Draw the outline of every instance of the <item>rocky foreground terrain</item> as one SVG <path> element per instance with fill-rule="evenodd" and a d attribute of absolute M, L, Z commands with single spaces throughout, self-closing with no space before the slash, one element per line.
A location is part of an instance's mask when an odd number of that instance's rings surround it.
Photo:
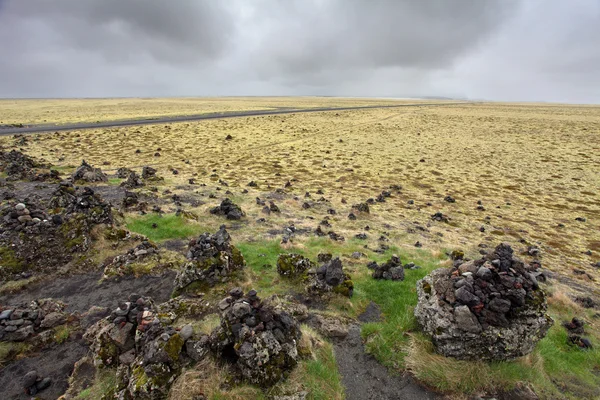
<path fill-rule="evenodd" d="M 389 204 L 406 196 L 401 184 L 384 185 L 367 197 L 351 200 L 331 194 L 328 188 L 303 188 L 300 180 L 276 171 L 278 184 L 249 179 L 245 184 L 228 183 L 215 172 L 202 174 L 143 165 L 85 162 L 65 170 L 28 153 L 28 137 L 16 137 L 0 154 L 0 351 L 2 398 L 81 399 L 215 399 L 219 398 L 318 399 L 431 399 L 449 396 L 468 398 L 593 398 L 599 396 L 598 303 L 594 281 L 600 259 L 574 275 L 545 267 L 543 247 L 527 241 L 507 244 L 499 237 L 463 249 L 432 247 L 437 225 L 452 230 L 456 214 L 423 204 L 428 223 L 403 222 L 414 240 L 400 245 L 393 231 L 399 225 L 390 218 Z M 450 206 L 458 200 L 447 194 L 442 201 Z M 155 148 L 152 158 L 161 158 L 162 148 Z M 484 213 L 482 201 L 474 207 Z M 481 234 L 493 227 L 481 225 Z"/>

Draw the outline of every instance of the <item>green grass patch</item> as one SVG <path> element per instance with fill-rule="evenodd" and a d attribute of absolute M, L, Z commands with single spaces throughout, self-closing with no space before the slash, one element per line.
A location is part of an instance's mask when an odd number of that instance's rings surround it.
<path fill-rule="evenodd" d="M 158 242 L 171 239 L 186 239 L 206 231 L 203 227 L 198 224 L 173 214 L 167 215 L 161 215 L 152 213 L 144 216 L 132 218 L 126 218 L 126 225 L 127 229 L 133 232 L 141 234 L 145 236 L 150 240 Z M 156 228 L 153 228 L 153 224 L 156 224 Z"/>
<path fill-rule="evenodd" d="M 315 359 L 309 360 L 302 363 L 299 367 L 301 370 L 302 380 L 308 393 L 307 398 L 311 400 L 321 400 L 344 399 L 344 389 L 338 369 L 333 350 L 332 344 L 325 341 L 320 348 L 315 350 Z"/>
<path fill-rule="evenodd" d="M 27 353 L 31 349 L 31 345 L 21 342 L 0 342 L 0 366 L 23 354 Z"/>
<path fill-rule="evenodd" d="M 121 178 L 109 178 L 108 181 L 109 184 L 112 185 L 118 186 L 119 185 L 123 182 L 123 179 Z"/>
<path fill-rule="evenodd" d="M 99 368 L 98 367 L 93 385 L 85 389 L 79 393 L 76 399 L 81 400 L 91 400 L 96 399 L 111 398 L 116 389 L 116 372 L 114 369 L 106 368 Z"/>

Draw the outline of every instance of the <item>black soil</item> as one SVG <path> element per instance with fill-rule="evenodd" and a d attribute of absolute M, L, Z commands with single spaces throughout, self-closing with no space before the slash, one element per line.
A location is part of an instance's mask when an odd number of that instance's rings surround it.
<path fill-rule="evenodd" d="M 30 371 L 35 370 L 40 377 L 49 377 L 53 380 L 51 386 L 37 394 L 36 398 L 45 399 L 56 399 L 62 395 L 68 389 L 68 379 L 73 370 L 74 364 L 86 354 L 88 350 L 87 346 L 79 341 L 71 341 L 45 349 L 34 355 L 12 362 L 5 366 L 0 371 L 0 398 L 5 399 L 29 399 L 33 397 L 26 395 L 22 387 L 21 380 L 24 375 Z"/>
<path fill-rule="evenodd" d="M 417 400 L 441 399 L 443 397 L 424 388 L 415 382 L 410 375 L 392 376 L 387 369 L 371 356 L 366 353 L 362 342 L 360 325 L 355 324 L 350 327 L 348 337 L 334 344 L 336 360 L 345 390 L 347 400 L 390 400 L 394 399 Z M 371 303 L 359 318 L 360 322 L 374 322 L 380 319 L 380 309 L 375 303 Z"/>
<path fill-rule="evenodd" d="M 150 296 L 156 303 L 161 303 L 169 299 L 173 288 L 174 272 L 169 272 L 159 276 L 144 275 L 137 278 L 130 276 L 100 281 L 102 274 L 99 272 L 56 278 L 48 281 L 44 281 L 29 287 L 24 291 L 12 295 L 0 296 L 0 304 L 7 305 L 13 305 L 26 304 L 34 300 L 44 298 L 54 298 L 67 303 L 67 312 L 84 312 L 95 306 L 115 308 L 118 301 L 125 299 L 132 293 L 136 293 L 142 296 Z"/>

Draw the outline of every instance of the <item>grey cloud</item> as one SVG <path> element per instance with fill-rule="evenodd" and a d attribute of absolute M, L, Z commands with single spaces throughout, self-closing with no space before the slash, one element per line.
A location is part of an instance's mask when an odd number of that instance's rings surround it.
<path fill-rule="evenodd" d="M 315 74 L 328 69 L 335 69 L 338 74 L 346 70 L 388 67 L 414 67 L 433 69 L 446 67 L 488 36 L 510 16 L 515 7 L 515 2 L 504 0 L 457 0 L 453 1 L 439 0 L 419 1 L 407 0 L 385 1 L 341 0 L 322 2 L 311 2 L 312 7 L 306 7 L 306 1 L 285 2 L 271 11 L 272 24 L 266 34 L 267 39 L 260 50 L 270 55 L 266 67 L 272 71 L 278 69 L 293 76 Z M 294 15 L 295 19 L 291 24 L 289 14 Z"/>
<path fill-rule="evenodd" d="M 600 2 L 594 0 L 360 0 L 0 0 L 0 97 L 121 96 L 316 95 L 404 97 L 429 95 L 456 96 L 497 100 L 537 100 L 600 103 Z"/>

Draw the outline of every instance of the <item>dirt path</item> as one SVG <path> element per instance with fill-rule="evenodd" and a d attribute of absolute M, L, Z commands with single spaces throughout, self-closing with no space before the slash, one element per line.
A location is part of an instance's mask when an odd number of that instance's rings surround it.
<path fill-rule="evenodd" d="M 174 272 L 169 272 L 160 276 L 145 275 L 137 278 L 130 276 L 99 282 L 102 272 L 68 276 L 40 282 L 30 287 L 26 290 L 12 295 L 0 296 L 0 304 L 7 305 L 13 305 L 26 304 L 36 299 L 51 297 L 66 302 L 68 312 L 85 312 L 93 306 L 108 307 L 116 307 L 118 301 L 126 298 L 133 293 L 152 297 L 156 303 L 161 303 L 169 299 L 173 286 Z"/>
<path fill-rule="evenodd" d="M 442 399 L 443 397 L 420 386 L 410 375 L 394 376 L 390 375 L 387 369 L 371 356 L 366 353 L 362 342 L 360 324 L 355 324 L 350 327 L 348 336 L 334 345 L 336 359 L 343 383 L 346 388 L 346 400 L 425 400 Z M 379 310 L 375 304 L 371 303 L 364 314 L 358 318 L 362 323 L 379 320 Z"/>

